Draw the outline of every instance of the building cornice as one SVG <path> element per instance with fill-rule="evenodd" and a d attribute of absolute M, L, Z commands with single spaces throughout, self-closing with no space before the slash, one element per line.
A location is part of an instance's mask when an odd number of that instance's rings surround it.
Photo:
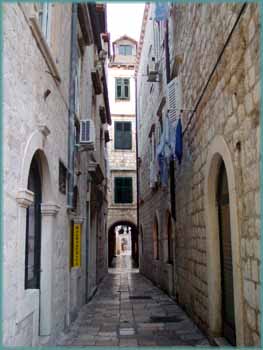
<path fill-rule="evenodd" d="M 145 5 L 143 17 L 141 28 L 141 30 L 139 42 L 137 50 L 137 54 L 135 68 L 135 76 L 137 76 L 138 69 L 140 61 L 142 48 L 143 46 L 145 33 L 146 25 L 148 17 L 150 7 L 150 3 L 146 3 Z"/>

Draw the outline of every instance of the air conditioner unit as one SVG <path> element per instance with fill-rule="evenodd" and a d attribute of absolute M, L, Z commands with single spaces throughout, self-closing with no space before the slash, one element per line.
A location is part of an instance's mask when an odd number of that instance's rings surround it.
<path fill-rule="evenodd" d="M 155 61 L 155 57 L 153 56 L 151 59 L 151 60 L 147 66 L 147 71 L 148 81 L 151 82 L 156 82 L 159 72 L 159 64 Z"/>
<path fill-rule="evenodd" d="M 94 123 L 91 119 L 87 119 L 85 120 L 81 120 L 80 123 L 80 137 L 79 141 L 80 145 L 86 145 L 90 146 L 91 150 L 95 148 L 95 130 Z"/>

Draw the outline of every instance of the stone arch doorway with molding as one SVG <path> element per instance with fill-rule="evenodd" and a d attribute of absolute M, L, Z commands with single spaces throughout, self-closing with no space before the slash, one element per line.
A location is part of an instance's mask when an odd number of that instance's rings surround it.
<path fill-rule="evenodd" d="M 18 209 L 18 231 L 17 278 L 18 285 L 17 296 L 17 309 L 16 324 L 20 323 L 31 314 L 33 315 L 32 346 L 39 344 L 39 336 L 45 337 L 48 340 L 52 334 L 52 322 L 53 282 L 54 278 L 53 274 L 54 266 L 52 259 L 54 259 L 53 245 L 54 245 L 55 216 L 59 210 L 59 206 L 55 202 L 52 177 L 45 148 L 46 139 L 49 133 L 47 127 L 41 127 L 40 129 L 32 133 L 26 145 L 22 161 L 20 181 L 17 197 Z M 37 258 L 39 261 L 39 272 L 37 280 L 33 287 L 29 284 L 26 284 L 26 268 L 25 264 L 27 232 L 29 223 L 28 224 L 29 211 L 32 206 L 37 205 L 38 224 L 39 234 L 39 249 Z M 32 180 L 37 182 L 37 186 L 32 185 Z M 38 203 L 33 197 L 37 197 Z M 36 193 L 32 192 L 36 188 Z"/>
<path fill-rule="evenodd" d="M 226 235 L 220 220 L 219 210 L 222 210 L 222 204 L 219 200 L 221 196 L 227 195 L 229 200 L 228 209 L 229 220 L 224 219 L 227 223 L 229 234 L 228 240 L 231 244 L 229 249 L 231 249 L 233 294 L 232 298 L 233 302 L 233 318 L 235 326 L 235 336 L 234 343 L 239 346 L 244 344 L 243 296 L 240 251 L 240 241 L 239 226 L 237 210 L 237 198 L 235 178 L 235 172 L 230 151 L 223 137 L 218 135 L 212 143 L 208 151 L 205 174 L 205 189 L 204 194 L 207 249 L 208 292 L 208 313 L 209 332 L 212 337 L 227 337 L 227 332 L 224 331 L 225 316 L 224 311 L 224 297 L 221 296 L 225 293 L 224 286 L 224 276 L 221 271 L 224 266 L 224 258 L 222 255 L 222 234 Z M 227 181 L 227 188 L 222 188 L 223 185 L 222 181 Z M 221 178 L 225 176 L 225 180 Z"/>

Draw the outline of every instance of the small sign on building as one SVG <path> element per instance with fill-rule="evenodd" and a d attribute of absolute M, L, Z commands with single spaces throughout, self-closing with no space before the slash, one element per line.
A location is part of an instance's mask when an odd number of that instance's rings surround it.
<path fill-rule="evenodd" d="M 80 267 L 81 265 L 81 224 L 76 224 L 75 222 L 74 226 L 73 235 L 73 267 Z"/>

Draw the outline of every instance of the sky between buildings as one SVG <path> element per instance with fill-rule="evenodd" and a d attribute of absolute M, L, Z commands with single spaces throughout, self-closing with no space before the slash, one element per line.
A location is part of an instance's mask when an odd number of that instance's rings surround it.
<path fill-rule="evenodd" d="M 143 2 L 139 3 L 126 3 L 128 2 L 122 3 L 107 3 L 107 12 L 108 32 L 110 32 L 111 38 L 111 43 L 120 37 L 125 34 L 131 37 L 137 41 L 139 41 L 143 13 L 145 4 Z"/>

